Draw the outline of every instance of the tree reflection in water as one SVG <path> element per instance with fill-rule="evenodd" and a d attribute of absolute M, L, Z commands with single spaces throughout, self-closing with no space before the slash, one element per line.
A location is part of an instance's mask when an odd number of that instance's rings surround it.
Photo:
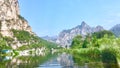
<path fill-rule="evenodd" d="M 4 57 L 0 57 L 0 68 L 36 68 L 34 67 L 41 68 L 119 68 L 119 67 L 116 62 L 114 63 L 110 63 L 111 61 L 110 62 L 106 62 L 106 60 L 111 60 L 107 58 L 103 58 L 104 57 L 106 56 L 106 52 L 105 54 L 103 53 L 102 57 L 103 59 L 101 60 L 97 60 L 93 58 L 82 56 L 81 56 L 78 54 L 71 55 L 71 54 L 64 53 L 60 54 L 61 53 L 53 54 L 49 53 L 44 56 L 40 56 L 36 55 L 32 56 L 33 55 L 29 56 L 22 56 L 10 59 L 11 60 L 4 60 L 3 61 Z M 109 57 L 111 55 L 110 53 Z M 112 56 L 111 56 L 112 58 L 114 57 Z M 101 58 L 96 58 L 99 59 Z"/>
<path fill-rule="evenodd" d="M 119 68 L 118 62 L 116 58 L 116 55 L 108 50 L 104 50 L 104 52 L 102 52 L 102 62 L 104 63 L 103 67 L 104 65 L 104 68 Z"/>

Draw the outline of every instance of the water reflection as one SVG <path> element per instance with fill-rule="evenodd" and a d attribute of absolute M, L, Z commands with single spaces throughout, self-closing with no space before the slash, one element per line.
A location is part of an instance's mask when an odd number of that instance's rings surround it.
<path fill-rule="evenodd" d="M 119 68 L 118 64 L 117 66 L 118 62 L 115 54 L 106 49 L 106 51 L 105 49 L 102 53 L 102 62 L 104 63 L 103 67 L 104 65 L 104 68 Z"/>
<path fill-rule="evenodd" d="M 60 54 L 60 53 L 55 54 L 47 53 L 49 54 L 45 54 L 44 56 L 39 55 L 23 56 L 14 57 L 8 56 L 4 57 L 0 57 L 0 68 L 118 68 L 120 67 L 116 64 L 118 63 L 108 63 L 101 61 L 94 61 L 89 58 L 83 57 L 81 57 L 81 56 L 77 54 L 78 55 L 73 55 L 65 53 Z"/>
<path fill-rule="evenodd" d="M 73 68 L 74 64 L 73 60 L 71 55 L 64 53 L 60 55 L 57 59 L 57 60 L 61 65 L 63 68 Z"/>
<path fill-rule="evenodd" d="M 72 58 L 73 58 L 72 55 L 64 53 L 63 53 L 59 55 L 57 55 L 59 56 L 48 61 L 41 65 L 40 64 L 38 68 L 77 68 L 74 66 L 74 62 Z"/>

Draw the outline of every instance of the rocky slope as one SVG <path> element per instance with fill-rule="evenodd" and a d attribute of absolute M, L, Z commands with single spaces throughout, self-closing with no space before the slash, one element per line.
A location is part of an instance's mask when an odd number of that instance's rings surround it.
<path fill-rule="evenodd" d="M 23 43 L 19 43 L 21 42 L 16 38 L 18 37 L 15 37 L 14 32 L 11 30 L 19 30 L 29 32 L 32 36 L 33 34 L 32 29 L 31 28 L 28 24 L 27 20 L 23 18 L 20 14 L 19 5 L 18 0 L 0 0 L 0 34 L 4 37 L 8 37 L 13 38 L 13 40 L 15 41 L 11 42 L 11 44 L 12 48 L 17 49 L 15 48 L 19 47 L 23 45 Z M 28 43 L 26 42 L 24 42 L 24 45 Z M 14 45 L 13 43 L 14 42 Z"/>
<path fill-rule="evenodd" d="M 60 33 L 56 41 L 56 43 L 60 44 L 62 47 L 65 47 L 66 45 L 69 46 L 71 45 L 72 40 L 75 36 L 80 34 L 80 35 L 84 36 L 83 37 L 89 33 L 90 34 L 94 32 L 96 32 L 104 30 L 104 28 L 100 26 L 95 27 L 91 27 L 88 25 L 83 21 L 81 24 L 82 25 L 79 25 L 71 29 L 65 30 L 64 30 L 61 32 Z"/>
<path fill-rule="evenodd" d="M 109 30 L 112 31 L 115 35 L 116 37 L 120 37 L 120 24 L 118 24 L 116 25 Z"/>

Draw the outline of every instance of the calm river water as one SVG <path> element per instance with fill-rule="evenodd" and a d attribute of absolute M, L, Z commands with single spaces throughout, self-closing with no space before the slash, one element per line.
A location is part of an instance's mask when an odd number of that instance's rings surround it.
<path fill-rule="evenodd" d="M 119 68 L 119 65 L 118 64 L 110 63 L 104 63 L 98 60 L 99 61 L 93 61 L 88 58 L 80 57 L 78 56 L 65 53 L 56 53 L 58 54 L 53 54 L 39 55 L 23 56 L 19 56 L 12 58 L 14 57 L 8 56 L 4 56 L 0 57 L 0 68 Z"/>

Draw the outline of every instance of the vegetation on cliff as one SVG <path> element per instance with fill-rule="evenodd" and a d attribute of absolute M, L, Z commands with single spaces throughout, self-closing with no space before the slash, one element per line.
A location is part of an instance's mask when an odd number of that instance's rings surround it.
<path fill-rule="evenodd" d="M 29 32 L 22 30 L 16 30 L 12 29 L 12 31 L 14 35 L 14 37 L 13 38 L 5 36 L 4 38 L 1 34 L 0 37 L 0 44 L 1 42 L 0 48 L 3 49 L 12 49 L 11 46 L 12 46 L 11 43 L 15 42 L 15 39 L 14 38 L 18 39 L 16 40 L 19 41 L 20 43 L 24 43 L 27 45 L 23 45 L 17 48 L 17 50 L 23 50 L 35 48 L 44 47 L 49 48 L 47 49 L 53 48 L 57 48 L 57 44 L 50 42 L 47 41 L 42 39 L 39 37 L 35 35 L 29 33 Z"/>

